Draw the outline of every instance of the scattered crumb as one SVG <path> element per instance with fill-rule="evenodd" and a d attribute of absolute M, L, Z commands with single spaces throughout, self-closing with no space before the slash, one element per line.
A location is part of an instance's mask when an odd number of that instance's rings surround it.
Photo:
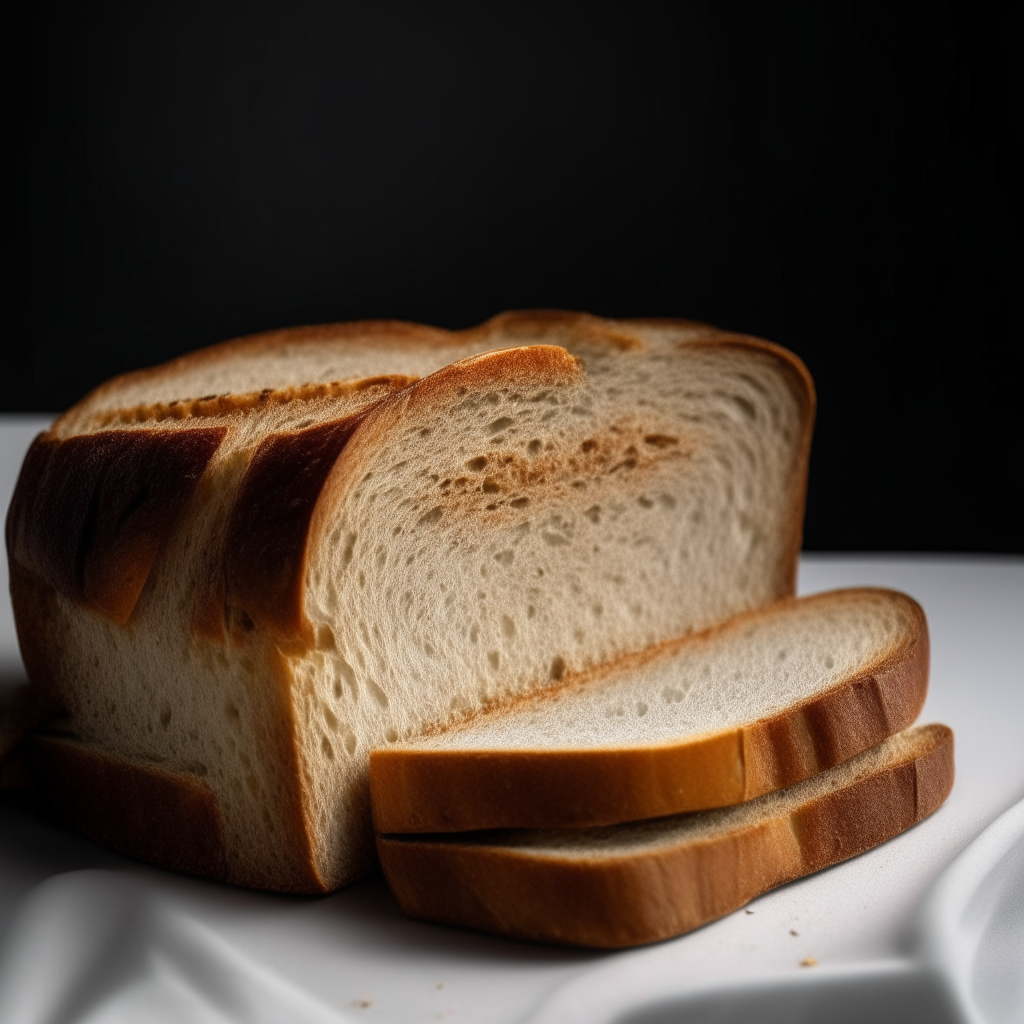
<path fill-rule="evenodd" d="M 436 990 L 440 990 L 444 988 L 444 984 L 443 982 L 439 982 L 434 986 Z"/>
<path fill-rule="evenodd" d="M 790 929 L 790 935 L 796 937 L 798 936 L 798 932 L 792 929 Z"/>
<path fill-rule="evenodd" d="M 355 999 L 352 1004 L 354 1007 L 361 1008 L 368 1008 L 372 1006 L 372 1000 L 366 999 Z"/>
<path fill-rule="evenodd" d="M 815 966 L 819 963 L 816 958 L 812 956 L 809 956 L 800 961 L 800 966 L 805 967 L 811 967 Z"/>
<path fill-rule="evenodd" d="M 749 915 L 753 915 L 755 912 L 751 910 L 745 910 L 745 914 Z"/>

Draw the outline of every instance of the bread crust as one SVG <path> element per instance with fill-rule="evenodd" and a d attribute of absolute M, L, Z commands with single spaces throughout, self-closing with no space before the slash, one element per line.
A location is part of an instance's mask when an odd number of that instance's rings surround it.
<path fill-rule="evenodd" d="M 127 854 L 167 868 L 220 881 L 226 877 L 227 863 L 220 809 L 212 791 L 194 774 L 169 771 L 157 765 L 119 757 L 66 737 L 40 735 L 30 740 L 28 758 L 31 766 L 34 792 L 45 811 L 72 829 Z"/>
<path fill-rule="evenodd" d="M 360 414 L 307 430 L 276 431 L 259 441 L 222 532 L 210 546 L 209 578 L 198 581 L 191 638 L 244 646 L 283 696 L 269 756 L 294 775 L 285 814 L 292 823 L 296 845 L 290 880 L 238 876 L 229 865 L 224 880 L 297 892 L 319 892 L 331 887 L 314 865 L 310 822 L 302 809 L 304 760 L 297 749 L 291 673 L 283 659 L 277 669 L 267 665 L 310 648 L 314 638 L 303 604 L 309 555 L 319 541 L 318 529 L 359 466 L 359 453 L 388 441 L 390 431 L 409 411 L 441 409 L 465 388 L 490 387 L 489 382 L 571 385 L 581 378 L 581 363 L 557 343 L 580 343 L 585 354 L 603 347 L 623 351 L 645 349 L 639 326 L 685 327 L 700 332 L 693 344 L 727 344 L 770 352 L 787 366 L 804 413 L 800 425 L 807 443 L 795 454 L 792 472 L 805 477 L 814 394 L 801 362 L 785 350 L 683 321 L 606 321 L 585 314 L 543 310 L 504 313 L 477 327 L 455 332 L 389 320 L 297 328 L 238 339 L 105 383 L 68 411 L 40 441 L 21 475 L 7 525 L 12 594 L 21 646 L 33 686 L 43 693 L 46 714 L 61 710 L 61 687 L 74 688 L 81 681 L 55 678 L 54 628 L 67 601 L 127 628 L 153 567 L 194 492 L 220 442 L 249 412 L 288 402 L 337 397 L 349 387 L 380 387 L 382 397 L 365 395 Z M 422 379 L 392 376 L 224 395 L 183 395 L 178 400 L 116 403 L 121 391 L 133 383 L 172 381 L 177 373 L 247 354 L 284 354 L 291 346 L 367 342 L 398 351 L 437 349 L 444 355 L 467 344 L 494 345 L 520 337 L 552 343 L 488 352 L 450 365 Z M 792 589 L 801 537 L 798 508 L 786 529 L 790 555 L 779 586 Z M 117 830 L 98 826 L 97 836 L 121 848 Z M 72 472 L 52 471 L 62 459 Z M 140 758 L 139 770 L 146 778 L 150 765 Z"/>
<path fill-rule="evenodd" d="M 629 855 L 554 856 L 501 845 L 501 836 L 459 837 L 462 841 L 378 835 L 378 851 L 388 881 L 403 911 L 412 917 L 546 943 L 612 949 L 654 942 L 684 933 L 730 913 L 771 888 L 865 852 L 912 826 L 939 807 L 954 784 L 953 735 L 946 726 L 927 726 L 915 731 L 921 738 L 905 757 L 806 802 L 787 814 L 770 812 L 734 831 Z"/>
<path fill-rule="evenodd" d="M 336 459 L 361 422 L 362 416 L 352 416 L 294 432 L 273 434 L 258 445 L 244 475 L 228 521 L 224 553 L 226 618 L 229 630 L 247 632 L 257 628 L 281 643 L 312 644 L 312 630 L 303 612 L 303 582 L 310 521 L 324 485 Z"/>
<path fill-rule="evenodd" d="M 277 652 L 267 652 L 268 669 L 277 688 L 278 711 L 269 728 L 271 754 L 287 784 L 275 810 L 288 834 L 276 837 L 288 864 L 283 875 L 270 876 L 239 861 L 226 847 L 222 811 L 216 795 L 195 772 L 170 769 L 145 759 L 117 755 L 69 736 L 43 734 L 30 737 L 25 747 L 33 794 L 41 809 L 66 827 L 118 851 L 159 866 L 216 881 L 253 888 L 307 895 L 327 894 L 334 887 L 317 871 L 309 825 L 302 807 L 300 760 L 289 693 L 290 677 L 282 657 Z"/>
<path fill-rule="evenodd" d="M 61 594 L 121 625 L 128 620 L 154 563 L 227 430 L 220 426 L 184 430 L 110 431 L 59 440 L 52 431 L 40 434 L 29 448 L 5 522 L 9 562 L 33 573 Z"/>
<path fill-rule="evenodd" d="M 371 754 L 371 797 L 376 831 L 384 833 L 443 832 L 498 828 L 545 828 L 599 826 L 724 806 L 745 801 L 815 775 L 907 728 L 918 717 L 928 691 L 929 641 L 925 613 L 913 599 L 893 591 L 859 587 L 785 601 L 749 613 L 700 635 L 709 636 L 740 623 L 764 619 L 797 602 L 825 604 L 886 593 L 907 606 L 913 625 L 903 642 L 852 676 L 773 716 L 739 727 L 658 745 L 582 749 L 426 750 L 397 746 L 378 749 Z M 646 662 L 691 641 L 684 639 L 624 660 L 567 684 L 577 687 L 620 667 Z M 500 706 L 484 715 L 501 715 Z M 539 700 L 555 695 L 550 689 Z"/>

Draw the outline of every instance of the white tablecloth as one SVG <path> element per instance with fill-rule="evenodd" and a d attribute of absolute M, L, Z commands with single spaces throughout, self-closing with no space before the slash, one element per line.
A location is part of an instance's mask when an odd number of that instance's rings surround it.
<path fill-rule="evenodd" d="M 1000 558 L 811 556 L 801 560 L 801 593 L 861 583 L 897 587 L 919 599 L 928 614 L 932 639 L 932 685 L 921 721 L 942 721 L 955 729 L 957 782 L 947 804 L 929 819 L 874 851 L 763 896 L 747 908 L 681 938 L 638 950 L 600 954 L 548 948 L 405 920 L 380 879 L 372 879 L 322 899 L 298 899 L 243 891 L 153 870 L 44 823 L 8 800 L 0 806 L 0 1020 L 7 1024 L 111 1024 L 115 1022 L 438 1021 L 508 1022 L 805 1021 L 975 1021 L 993 1024 L 1024 1018 L 1024 560 Z M 24 451 L 39 422 L 0 419 L 0 501 L 7 502 Z M 0 685 L 12 685 L 21 677 L 3 565 L 0 617 Z"/>

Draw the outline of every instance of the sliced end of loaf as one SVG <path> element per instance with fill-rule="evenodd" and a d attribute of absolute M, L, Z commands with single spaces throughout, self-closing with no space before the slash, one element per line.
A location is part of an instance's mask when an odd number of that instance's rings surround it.
<path fill-rule="evenodd" d="M 623 948 L 676 936 L 732 912 L 765 891 L 864 852 L 899 834 L 936 810 L 948 795 L 954 779 L 952 731 L 943 725 L 911 728 L 821 775 L 738 806 L 646 822 L 595 829 L 461 834 L 457 836 L 378 836 L 378 848 L 385 875 L 402 909 L 412 917 L 549 943 L 602 948 Z"/>
<path fill-rule="evenodd" d="M 924 612 L 912 598 L 887 589 L 859 588 L 787 600 L 738 617 L 718 627 L 601 666 L 548 690 L 494 705 L 458 726 L 372 751 L 371 787 L 375 825 L 380 832 L 460 831 L 487 828 L 542 828 L 609 824 L 733 804 L 791 784 L 837 764 L 912 724 L 921 710 L 928 686 L 928 635 Z"/>

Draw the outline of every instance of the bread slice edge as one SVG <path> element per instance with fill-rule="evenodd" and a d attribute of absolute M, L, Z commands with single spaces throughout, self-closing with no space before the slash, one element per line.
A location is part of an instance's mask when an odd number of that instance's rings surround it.
<path fill-rule="evenodd" d="M 702 633 L 614 663 L 611 669 L 650 657 L 797 606 L 855 599 L 861 595 L 887 595 L 909 608 L 913 624 L 901 644 L 868 660 L 853 674 L 771 716 L 735 727 L 657 744 L 566 749 L 424 750 L 411 745 L 381 748 L 371 753 L 371 798 L 376 831 L 383 833 L 452 832 L 496 828 L 551 828 L 607 825 L 735 804 L 793 784 L 832 767 L 910 726 L 920 713 L 927 693 L 930 640 L 922 607 L 906 595 L 880 588 L 849 588 L 801 598 L 790 598 L 745 614 Z M 524 700 L 543 702 L 551 692 L 530 695 Z"/>
<path fill-rule="evenodd" d="M 820 776 L 737 808 L 685 816 L 693 824 L 709 823 L 705 835 L 675 843 L 639 842 L 633 854 L 595 852 L 595 832 L 615 833 L 631 826 L 581 831 L 576 841 L 567 829 L 559 833 L 560 850 L 530 850 L 530 840 L 544 841 L 544 833 L 526 833 L 526 842 L 502 843 L 515 832 L 454 837 L 378 836 L 378 851 L 386 878 L 403 911 L 411 917 L 545 943 L 611 949 L 645 944 L 677 936 L 732 912 L 768 890 L 865 852 L 906 830 L 935 811 L 947 797 L 954 782 L 953 733 L 948 727 L 934 724 L 912 728 Z"/>

